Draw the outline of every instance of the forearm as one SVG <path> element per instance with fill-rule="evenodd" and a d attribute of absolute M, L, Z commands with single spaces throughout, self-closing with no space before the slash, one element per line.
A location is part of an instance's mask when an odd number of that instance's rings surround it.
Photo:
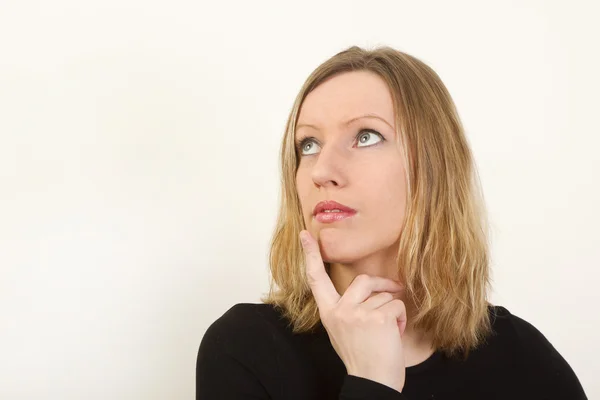
<path fill-rule="evenodd" d="M 404 394 L 392 388 L 375 381 L 368 379 L 352 375 L 347 375 L 344 380 L 340 394 L 339 400 L 409 400 Z"/>

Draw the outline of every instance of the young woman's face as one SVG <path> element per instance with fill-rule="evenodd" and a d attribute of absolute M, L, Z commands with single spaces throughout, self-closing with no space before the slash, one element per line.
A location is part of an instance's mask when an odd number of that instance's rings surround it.
<path fill-rule="evenodd" d="M 394 111 L 391 95 L 386 83 L 376 74 L 366 71 L 353 71 L 334 76 L 309 93 L 301 107 L 296 132 L 296 144 L 308 137 L 300 146 L 298 153 L 300 161 L 296 177 L 296 182 L 306 228 L 320 241 L 323 261 L 333 263 L 352 263 L 377 254 L 376 260 L 382 261 L 387 255 L 396 254 L 406 200 L 406 188 L 405 167 L 399 146 L 395 140 Z M 331 223 L 320 222 L 313 214 L 314 207 L 323 200 L 333 200 L 357 211 L 353 216 Z M 374 117 L 358 118 L 367 114 L 376 115 L 382 119 Z M 349 119 L 355 120 L 347 125 Z"/>

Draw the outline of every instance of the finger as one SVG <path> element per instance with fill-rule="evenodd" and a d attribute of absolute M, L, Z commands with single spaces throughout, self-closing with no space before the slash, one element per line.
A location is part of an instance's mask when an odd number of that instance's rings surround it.
<path fill-rule="evenodd" d="M 375 294 L 359 305 L 367 310 L 373 310 L 378 308 L 394 299 L 394 295 L 389 292 L 381 292 Z"/>
<path fill-rule="evenodd" d="M 358 305 L 368 299 L 373 292 L 391 292 L 396 293 L 401 291 L 405 287 L 399 283 L 391 279 L 375 276 L 371 276 L 364 274 L 356 276 L 355 278 L 344 293 L 340 301 L 346 304 Z"/>
<path fill-rule="evenodd" d="M 378 310 L 383 311 L 387 315 L 395 317 L 400 331 L 400 335 L 402 336 L 406 327 L 407 321 L 407 317 L 405 303 L 398 299 L 395 299 L 381 306 Z"/>
<path fill-rule="evenodd" d="M 300 237 L 304 251 L 306 262 L 306 272 L 307 280 L 319 308 L 319 309 L 330 308 L 339 302 L 340 296 L 326 271 L 320 252 L 318 244 L 308 231 L 304 230 L 300 232 Z"/>

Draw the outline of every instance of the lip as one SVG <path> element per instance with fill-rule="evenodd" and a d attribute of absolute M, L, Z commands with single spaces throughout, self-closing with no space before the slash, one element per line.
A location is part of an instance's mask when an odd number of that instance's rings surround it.
<path fill-rule="evenodd" d="M 316 206 L 313 211 L 313 215 L 316 220 L 323 223 L 330 223 L 342 220 L 351 217 L 356 214 L 356 210 L 344 205 L 331 200 L 319 202 Z M 325 210 L 333 210 L 335 209 L 340 210 L 340 212 L 325 212 Z"/>
<path fill-rule="evenodd" d="M 331 223 L 343 220 L 351 217 L 356 213 L 352 212 L 320 212 L 315 215 L 314 219 L 322 223 Z"/>
<path fill-rule="evenodd" d="M 337 209 L 343 212 L 348 213 L 356 213 L 356 210 L 332 200 L 328 200 L 324 201 L 318 202 L 313 211 L 313 215 L 317 215 L 325 210 L 332 210 Z"/>

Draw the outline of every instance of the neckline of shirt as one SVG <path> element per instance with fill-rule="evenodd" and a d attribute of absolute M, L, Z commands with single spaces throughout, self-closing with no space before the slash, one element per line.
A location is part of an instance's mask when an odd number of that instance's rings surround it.
<path fill-rule="evenodd" d="M 406 374 L 417 374 L 429 369 L 440 361 L 443 355 L 441 351 L 435 350 L 432 355 L 422 362 L 418 364 L 412 366 L 406 367 Z"/>

